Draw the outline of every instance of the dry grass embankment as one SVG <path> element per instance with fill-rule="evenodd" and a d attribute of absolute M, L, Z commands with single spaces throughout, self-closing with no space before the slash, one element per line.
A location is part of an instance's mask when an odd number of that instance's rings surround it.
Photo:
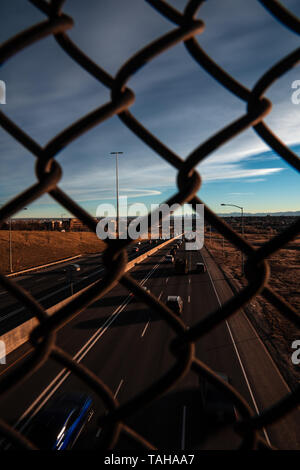
<path fill-rule="evenodd" d="M 293 341 L 300 338 L 300 330 L 273 307 L 261 296 L 257 296 L 247 307 L 246 312 L 272 356 L 289 385 L 294 388 L 300 379 L 300 365 L 292 365 L 291 356 L 294 350 L 290 347 Z M 300 236 L 273 255 L 268 259 L 271 270 L 269 285 L 299 311 L 300 303 Z M 227 241 L 224 242 L 224 253 L 222 238 L 213 232 L 212 240 L 206 239 L 206 245 L 216 261 L 238 289 L 247 283 L 241 276 L 241 253 Z M 270 234 L 250 234 L 245 236 L 251 244 L 258 247 L 270 238 Z"/>
<path fill-rule="evenodd" d="M 74 256 L 80 254 L 94 253 L 102 251 L 105 245 L 102 241 L 98 239 L 95 233 L 89 232 L 69 232 L 47 231 L 12 231 L 12 249 L 13 271 L 17 271 L 28 268 L 49 263 L 58 260 Z M 9 231 L 2 230 L 0 233 L 0 268 L 2 272 L 9 273 Z"/>

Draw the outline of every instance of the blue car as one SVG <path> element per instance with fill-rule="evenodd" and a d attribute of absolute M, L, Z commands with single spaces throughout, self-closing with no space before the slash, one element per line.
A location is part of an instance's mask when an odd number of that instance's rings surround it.
<path fill-rule="evenodd" d="M 92 397 L 83 393 L 73 393 L 65 393 L 61 395 L 54 401 L 43 409 L 36 417 L 33 421 L 28 432 L 26 434 L 29 440 L 31 440 L 38 448 L 46 450 L 66 450 L 72 448 L 83 430 L 94 414 L 92 407 Z"/>

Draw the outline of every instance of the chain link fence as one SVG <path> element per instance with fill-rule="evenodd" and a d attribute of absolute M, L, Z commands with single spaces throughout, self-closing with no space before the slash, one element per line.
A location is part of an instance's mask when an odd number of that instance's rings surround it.
<path fill-rule="evenodd" d="M 247 286 L 219 308 L 190 328 L 158 299 L 146 292 L 125 270 L 127 259 L 126 249 L 131 242 L 127 240 L 109 240 L 103 257 L 106 268 L 104 277 L 50 317 L 32 295 L 6 276 L 0 274 L 1 285 L 25 306 L 40 323 L 31 333 L 32 354 L 21 364 L 1 376 L 0 393 L 4 394 L 33 374 L 50 358 L 69 370 L 88 385 L 103 401 L 106 411 L 99 419 L 99 426 L 107 431 L 101 444 L 105 449 L 115 447 L 122 432 L 143 448 L 154 449 L 153 444 L 126 424 L 126 419 L 166 393 L 188 373 L 192 371 L 216 386 L 232 400 L 240 418 L 232 426 L 241 439 L 240 448 L 247 449 L 270 446 L 260 436 L 260 430 L 279 419 L 299 405 L 300 385 L 280 401 L 258 414 L 253 413 L 248 404 L 235 388 L 226 383 L 195 355 L 195 343 L 205 334 L 249 303 L 259 293 L 296 326 L 300 326 L 299 316 L 293 307 L 268 285 L 269 269 L 267 257 L 279 250 L 300 232 L 300 220 L 295 223 L 260 247 L 256 249 L 205 205 L 205 220 L 244 254 Z M 263 74 L 251 91 L 219 66 L 200 46 L 195 37 L 204 31 L 204 22 L 196 18 L 204 0 L 189 0 L 182 14 L 162 0 L 146 0 L 157 12 L 176 26 L 169 32 L 145 47 L 128 60 L 113 77 L 81 51 L 67 35 L 67 30 L 73 27 L 73 19 L 62 12 L 64 0 L 28 0 L 46 15 L 46 19 L 5 42 L 0 49 L 1 65 L 23 49 L 48 36 L 53 35 L 59 47 L 88 73 L 111 91 L 111 100 L 87 114 L 57 135 L 43 148 L 0 111 L 0 121 L 3 128 L 36 158 L 36 183 L 8 202 L 0 210 L 0 220 L 3 224 L 8 218 L 46 193 L 95 232 L 96 223 L 92 216 L 60 189 L 59 184 L 63 171 L 56 157 L 59 151 L 93 127 L 116 115 L 135 135 L 178 171 L 177 179 L 178 191 L 167 203 L 188 203 L 194 208 L 204 202 L 196 195 L 201 187 L 201 175 L 195 170 L 196 166 L 224 144 L 251 127 L 263 141 L 296 170 L 300 169 L 299 158 L 265 125 L 264 118 L 271 110 L 271 103 L 263 94 L 279 78 L 296 65 L 300 58 L 300 49 L 296 49 Z M 119 282 L 162 318 L 177 337 L 164 347 L 171 349 L 175 364 L 158 380 L 126 403 L 120 405 L 104 382 L 56 345 L 56 333 L 68 322 L 94 302 L 109 292 Z M 187 52 L 194 61 L 230 92 L 245 103 L 246 111 L 242 116 L 199 145 L 185 160 L 177 155 L 138 121 L 129 110 L 135 99 L 134 93 L 127 85 L 132 75 L 148 62 L 180 42 L 184 43 Z M 300 21 L 276 0 L 260 0 L 261 4 L 279 21 L 296 34 L 300 34 Z M 36 448 L 22 434 L 0 419 L 0 432 L 16 446 L 29 449 Z"/>

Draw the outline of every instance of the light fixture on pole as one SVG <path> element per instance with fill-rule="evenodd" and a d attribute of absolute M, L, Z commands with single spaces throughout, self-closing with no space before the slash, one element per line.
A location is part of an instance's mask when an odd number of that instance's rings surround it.
<path fill-rule="evenodd" d="M 240 206 L 233 204 L 222 203 L 219 205 L 224 206 L 229 206 L 239 208 L 241 211 L 241 234 L 244 235 L 244 220 L 243 222 L 244 208 L 241 206 Z M 241 271 L 242 269 L 242 274 L 244 274 L 244 254 L 242 250 L 241 255 L 242 253 L 242 259 L 241 264 L 242 262 Z"/>
<path fill-rule="evenodd" d="M 124 153 L 120 151 L 116 152 L 111 152 L 111 155 L 115 155 L 116 157 L 116 193 L 117 209 L 116 228 L 116 238 L 119 239 L 119 186 L 118 167 L 118 157 L 121 153 L 122 154 Z"/>

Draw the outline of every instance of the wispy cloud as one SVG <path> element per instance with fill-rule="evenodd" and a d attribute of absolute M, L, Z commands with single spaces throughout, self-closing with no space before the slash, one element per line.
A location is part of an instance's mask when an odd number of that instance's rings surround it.
<path fill-rule="evenodd" d="M 228 193 L 228 195 L 239 196 L 244 195 L 242 196 L 247 195 L 253 195 L 256 193 L 250 192 L 232 192 Z"/>
<path fill-rule="evenodd" d="M 96 201 L 110 200 L 115 199 L 115 194 L 114 190 L 110 189 L 94 189 L 90 190 L 82 189 L 80 190 L 72 189 L 69 191 L 69 195 L 70 195 L 79 202 Z M 161 194 L 161 191 L 148 189 L 126 188 L 122 188 L 119 192 L 119 199 L 121 204 L 123 199 L 141 198 L 157 196 Z"/>
<path fill-rule="evenodd" d="M 192 58 L 183 45 L 179 44 L 154 59 L 128 81 L 136 95 L 136 100 L 130 111 L 169 148 L 185 158 L 201 144 L 230 122 L 246 113 L 246 105 L 209 76 Z M 1 78 L 7 81 L 7 104 L 4 109 L 11 118 L 42 145 L 63 129 L 82 116 L 110 99 L 109 91 L 74 62 L 51 37 L 37 43 L 23 51 L 1 68 Z M 120 163 L 120 192 L 132 198 L 158 196 L 166 189 L 176 188 L 176 171 L 114 117 L 85 134 L 62 151 L 57 157 L 63 168 L 63 176 L 60 186 L 78 201 L 114 198 L 114 162 L 108 159 L 110 151 L 119 148 L 124 151 L 124 161 Z M 287 31 L 257 2 L 246 2 L 242 10 L 239 0 L 212 0 L 203 4 L 200 14 L 207 26 L 204 33 L 197 38 L 200 44 L 222 67 L 247 86 L 251 88 L 268 68 L 297 46 L 297 39 Z M 127 59 L 151 41 L 175 27 L 145 2 L 138 0 L 90 1 L 87 9 L 82 2 L 66 2 L 64 10 L 75 18 L 75 26 L 67 34 L 94 60 L 114 75 Z M 197 166 L 204 183 L 243 182 L 253 184 L 262 182 L 282 172 L 284 168 L 277 156 L 250 128 L 223 146 Z M 291 103 L 291 82 L 297 78 L 297 70 L 292 70 L 271 86 L 267 94 L 273 103 L 272 111 L 264 120 L 288 146 L 299 141 L 299 107 Z M 0 135 L 1 157 L 1 196 L 10 197 L 36 181 L 34 170 L 35 159 L 3 131 Z M 0 35 L 3 39 L 41 20 L 45 17 L 32 5 L 25 7 L 21 1 L 18 16 L 8 0 L 3 2 Z M 300 11 L 299 0 L 289 0 L 290 5 L 296 13 Z M 173 4 L 182 11 L 183 0 L 173 0 Z"/>
<path fill-rule="evenodd" d="M 211 182 L 232 179 L 239 179 L 253 177 L 271 175 L 280 172 L 284 170 L 284 168 L 270 168 L 248 169 L 244 169 L 239 165 L 224 165 L 223 167 L 219 166 L 214 169 L 210 168 L 208 172 L 205 168 L 202 173 L 204 182 Z"/>
<path fill-rule="evenodd" d="M 264 178 L 254 178 L 249 180 L 245 180 L 242 182 L 246 183 L 250 183 L 249 184 L 253 183 L 257 183 L 266 181 L 266 179 Z"/>

